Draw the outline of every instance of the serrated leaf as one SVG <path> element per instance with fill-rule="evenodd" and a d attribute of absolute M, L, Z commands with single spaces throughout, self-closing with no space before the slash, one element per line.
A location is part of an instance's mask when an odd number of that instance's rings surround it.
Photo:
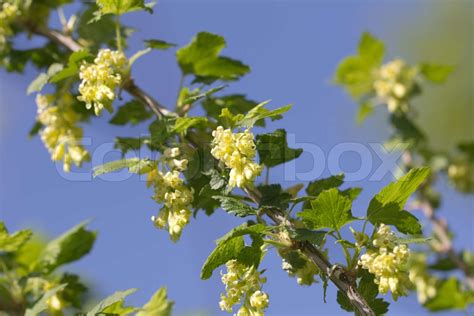
<path fill-rule="evenodd" d="M 117 137 L 114 144 L 114 148 L 119 150 L 122 154 L 124 157 L 126 153 L 130 151 L 137 151 L 141 148 L 143 144 L 148 143 L 150 142 L 149 138 L 143 137 L 139 138 L 123 137 Z"/>
<path fill-rule="evenodd" d="M 181 117 L 177 118 L 173 127 L 172 132 L 179 133 L 185 133 L 189 128 L 200 125 L 205 124 L 208 122 L 207 118 L 203 117 Z"/>
<path fill-rule="evenodd" d="M 432 64 L 428 63 L 424 63 L 419 66 L 421 74 L 428 80 L 429 80 L 434 83 L 440 84 L 445 82 L 450 74 L 454 71 L 455 68 L 453 66 L 445 65 Z"/>
<path fill-rule="evenodd" d="M 166 288 L 161 288 L 153 294 L 153 295 L 150 299 L 136 315 L 137 316 L 171 316 L 171 313 L 174 303 L 167 298 L 167 292 Z"/>
<path fill-rule="evenodd" d="M 48 309 L 49 305 L 48 304 L 48 300 L 62 290 L 68 285 L 66 284 L 62 284 L 60 285 L 55 287 L 47 291 L 32 307 L 27 309 L 25 312 L 25 316 L 36 316 L 47 309 Z"/>
<path fill-rule="evenodd" d="M 116 303 L 117 302 L 123 301 L 127 296 L 137 291 L 135 290 L 138 290 L 134 288 L 123 291 L 118 291 L 101 301 L 89 311 L 86 315 L 87 316 L 95 316 L 100 313 L 104 312 L 105 309 L 110 306 Z"/>
<path fill-rule="evenodd" d="M 251 68 L 238 61 L 225 57 L 218 56 L 226 44 L 224 38 L 218 35 L 206 32 L 199 32 L 193 39 L 190 44 L 179 49 L 176 53 L 179 66 L 184 74 L 193 74 L 198 77 L 207 78 L 213 78 L 209 81 L 203 80 L 201 81 L 209 84 L 216 79 L 227 80 L 235 80 L 249 72 Z"/>
<path fill-rule="evenodd" d="M 151 39 L 149 40 L 145 40 L 146 46 L 149 48 L 159 50 L 165 50 L 176 46 L 176 44 L 174 44 L 164 41 L 156 39 Z"/>
<path fill-rule="evenodd" d="M 305 209 L 297 215 L 302 218 L 309 228 L 314 229 L 326 228 L 338 230 L 345 225 L 355 219 L 352 215 L 351 211 L 352 203 L 350 199 L 342 195 L 336 188 L 321 192 L 318 197 L 311 202 L 311 209 Z"/>
<path fill-rule="evenodd" d="M 140 159 L 135 157 L 135 158 L 124 159 L 110 162 L 94 167 L 94 172 L 93 176 L 96 177 L 100 175 L 113 172 L 121 169 L 128 168 L 129 172 L 132 173 L 142 174 L 150 171 L 155 167 L 155 162 L 149 159 Z"/>
<path fill-rule="evenodd" d="M 152 8 L 154 4 L 153 2 L 145 3 L 144 0 L 96 0 L 96 2 L 99 7 L 99 11 L 101 15 L 110 14 L 121 15 L 123 14 L 140 10 L 144 10 L 152 13 Z"/>
<path fill-rule="evenodd" d="M 256 144 L 260 159 L 260 163 L 262 163 L 268 167 L 273 167 L 287 162 L 297 158 L 302 154 L 303 150 L 301 149 L 293 149 L 288 147 L 286 136 L 286 131 L 283 129 L 277 129 L 274 133 L 262 134 L 256 136 Z"/>
<path fill-rule="evenodd" d="M 409 197 L 425 180 L 428 176 L 430 172 L 429 168 L 416 168 L 411 170 L 406 175 L 402 177 L 396 182 L 391 183 L 374 196 L 369 205 L 367 212 L 367 217 L 369 221 L 374 224 L 384 223 L 396 226 L 399 230 L 401 229 L 411 234 L 416 234 L 420 233 L 421 227 L 415 217 L 403 209 Z"/>
<path fill-rule="evenodd" d="M 270 102 L 270 99 L 259 104 L 250 110 L 237 124 L 237 126 L 249 128 L 253 127 L 257 121 L 267 118 L 274 120 L 282 118 L 282 114 L 286 113 L 287 111 L 291 109 L 292 105 L 288 105 L 272 110 L 266 109 L 264 106 Z"/>
<path fill-rule="evenodd" d="M 77 260 L 89 253 L 93 246 L 96 236 L 96 232 L 90 231 L 85 228 L 89 221 L 84 221 L 63 234 L 57 238 L 48 243 L 42 252 L 38 260 L 39 267 L 49 272 L 60 266 Z"/>
<path fill-rule="evenodd" d="M 86 49 L 74 52 L 69 56 L 69 57 L 67 66 L 60 71 L 51 76 L 50 81 L 51 83 L 55 83 L 60 81 L 64 79 L 75 75 L 79 73 L 80 62 L 92 56 Z"/>
<path fill-rule="evenodd" d="M 219 97 L 209 97 L 203 100 L 201 103 L 203 107 L 206 111 L 208 116 L 217 119 L 220 125 L 229 126 L 219 118 L 221 114 L 223 109 L 225 109 L 233 116 L 240 114 L 245 114 L 257 105 L 258 103 L 252 100 L 247 99 L 245 95 L 237 94 L 228 95 Z M 256 126 L 264 126 L 264 120 L 261 120 L 255 123 Z"/>
<path fill-rule="evenodd" d="M 283 191 L 280 184 L 271 184 L 267 185 L 261 185 L 257 187 L 261 195 L 260 203 L 260 207 L 276 207 L 282 210 L 286 210 L 288 208 L 290 199 L 291 199 L 291 195 L 287 192 Z"/>
<path fill-rule="evenodd" d="M 221 85 L 221 86 L 210 89 L 202 93 L 185 98 L 181 103 L 184 104 L 192 104 L 199 100 L 207 97 L 227 87 L 227 85 Z"/>
<path fill-rule="evenodd" d="M 32 234 L 32 230 L 21 230 L 16 232 L 12 234 L 9 234 L 3 222 L 0 222 L 0 252 L 14 252 L 16 251 L 31 238 Z"/>
<path fill-rule="evenodd" d="M 298 228 L 291 232 L 291 236 L 294 240 L 299 241 L 307 241 L 319 247 L 322 243 L 324 240 L 327 233 L 326 231 L 318 231 L 302 228 Z"/>
<path fill-rule="evenodd" d="M 271 230 L 271 227 L 266 226 L 262 224 L 257 224 L 250 222 L 246 222 L 234 228 L 216 241 L 216 244 L 221 244 L 226 242 L 234 238 L 246 235 L 260 235 L 265 233 L 266 232 Z"/>
<path fill-rule="evenodd" d="M 473 296 L 466 291 L 463 291 L 460 283 L 454 276 L 452 278 L 445 280 L 437 287 L 436 296 L 426 302 L 425 307 L 431 311 L 456 310 L 464 310 L 473 300 Z"/>
<path fill-rule="evenodd" d="M 134 307 L 130 306 L 124 306 L 125 302 L 122 300 L 114 303 L 105 308 L 99 315 L 103 314 L 104 315 L 117 315 L 124 316 L 129 315 L 136 312 L 138 309 Z"/>
<path fill-rule="evenodd" d="M 213 196 L 214 199 L 219 200 L 221 204 L 221 208 L 228 212 L 230 214 L 232 214 L 239 217 L 244 217 L 257 214 L 257 209 L 251 207 L 239 199 L 233 197 L 225 196 Z"/>
<path fill-rule="evenodd" d="M 358 52 L 359 56 L 365 60 L 368 64 L 372 64 L 376 67 L 382 63 L 384 57 L 385 51 L 384 43 L 378 39 L 368 32 L 364 32 L 361 37 L 358 48 Z"/>
<path fill-rule="evenodd" d="M 308 185 L 306 189 L 306 193 L 309 195 L 314 196 L 318 196 L 322 191 L 327 190 L 333 188 L 337 188 L 341 186 L 344 182 L 344 174 L 338 174 L 329 177 L 313 181 L 311 181 Z"/>
<path fill-rule="evenodd" d="M 147 107 L 141 102 L 137 100 L 132 100 L 119 107 L 113 118 L 108 122 L 115 125 L 125 125 L 129 123 L 132 125 L 136 125 L 153 117 L 153 113 L 147 109 Z"/>
<path fill-rule="evenodd" d="M 229 240 L 223 243 L 219 243 L 213 251 L 206 260 L 201 270 L 201 279 L 208 279 L 211 277 L 214 270 L 228 261 L 233 259 L 237 259 L 242 250 L 245 248 L 245 245 L 243 237 L 237 237 Z"/>

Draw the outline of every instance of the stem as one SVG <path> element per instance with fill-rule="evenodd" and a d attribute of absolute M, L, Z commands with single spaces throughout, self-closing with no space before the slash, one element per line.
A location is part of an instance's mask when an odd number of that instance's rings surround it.
<path fill-rule="evenodd" d="M 270 172 L 270 167 L 266 167 L 265 180 L 265 185 L 268 185 L 269 184 Z"/>
<path fill-rule="evenodd" d="M 116 44 L 118 49 L 118 50 L 122 52 L 122 43 L 121 32 L 120 21 L 120 17 L 117 13 L 116 15 L 115 22 Z"/>
<path fill-rule="evenodd" d="M 352 260 L 349 252 L 344 244 L 345 243 L 340 243 L 340 244 L 343 249 L 347 264 L 348 268 L 350 265 Z M 335 230 L 337 236 L 341 241 L 343 240 L 342 236 L 339 231 L 340 230 Z"/>

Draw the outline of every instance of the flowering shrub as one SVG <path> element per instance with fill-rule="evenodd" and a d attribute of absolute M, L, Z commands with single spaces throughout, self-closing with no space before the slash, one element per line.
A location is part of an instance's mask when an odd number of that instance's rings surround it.
<path fill-rule="evenodd" d="M 266 280 L 260 267 L 266 253 L 275 249 L 282 259 L 282 268 L 301 285 L 312 286 L 319 283 L 326 290 L 332 283 L 337 290 L 337 301 L 342 309 L 361 315 L 380 315 L 389 312 L 389 304 L 383 295 L 390 292 L 394 301 L 416 289 L 421 305 L 432 311 L 467 308 L 474 298 L 473 254 L 469 251 L 460 252 L 454 249 L 448 225 L 434 212 L 440 202 L 434 186 L 437 173 L 446 173 L 456 188 L 467 193 L 472 192 L 473 143 L 461 143 L 456 154 L 441 154 L 431 148 L 413 120 L 413 98 L 421 92 L 426 81 L 440 83 L 446 80 L 452 67 L 430 64 L 409 65 L 399 58 L 384 64 L 385 47 L 382 42 L 369 33 L 363 33 L 356 55 L 345 58 L 337 68 L 335 81 L 346 89 L 359 104 L 358 122 L 362 122 L 379 105 L 386 106 L 394 132 L 389 144 L 408 143 L 404 153 L 404 175 L 375 194 L 366 207 L 352 207 L 362 188 L 344 188 L 344 175 L 336 175 L 287 188 L 277 183 L 270 183 L 270 170 L 300 157 L 302 149 L 289 147 L 285 129 L 279 129 L 253 136 L 254 126 L 265 127 L 267 122 L 281 119 L 292 106 L 273 107 L 266 101 L 257 103 L 240 94 L 225 94 L 224 90 L 230 82 L 238 80 L 250 71 L 250 66 L 221 54 L 226 39 L 216 34 L 201 31 L 187 44 L 177 49 L 175 57 L 182 74 L 179 94 L 173 108 L 164 106 L 135 83 L 131 69 L 138 58 L 155 50 L 166 50 L 177 46 L 157 38 L 145 41 L 146 49 L 125 57 L 129 33 L 120 21 L 122 15 L 143 10 L 151 12 L 153 5 L 142 1 L 97 0 L 95 5 L 78 13 L 80 23 L 75 24 L 76 16 L 60 18 L 63 30 L 52 30 L 48 24 L 49 10 L 60 10 L 65 1 L 1 1 L 0 39 L 2 62 L 9 71 L 22 71 L 28 61 L 43 71 L 28 87 L 28 93 L 37 93 L 38 114 L 31 135 L 39 134 L 54 161 L 62 161 L 65 172 L 80 166 L 90 157 L 82 144 L 82 123 L 102 114 L 104 108 L 113 114 L 109 122 L 115 125 L 148 124 L 149 137 L 116 137 L 115 146 L 125 157 L 145 146 L 149 149 L 151 158 L 125 158 L 94 167 L 95 176 L 126 168 L 131 173 L 147 176 L 147 186 L 153 189 L 153 199 L 162 207 L 151 220 L 157 228 L 166 229 L 172 241 L 177 242 L 184 233 L 192 215 L 203 211 L 210 217 L 218 207 L 233 216 L 247 219 L 216 241 L 215 247 L 202 266 L 201 279 L 210 279 L 214 271 L 225 265 L 228 271 L 221 276 L 226 291 L 221 297 L 219 305 L 222 310 L 239 315 L 263 315 L 269 306 L 269 296 L 261 289 Z M 84 291 L 77 278 L 66 275 L 53 277 L 54 271 L 61 265 L 76 260 L 90 250 L 96 235 L 82 224 L 43 249 L 33 268 L 18 257 L 3 254 L 24 252 L 31 232 L 21 232 L 12 235 L 0 228 L 0 259 L 9 270 L 2 273 L 14 275 L 13 283 L 21 281 L 22 295 L 13 306 L 1 307 L 2 311 L 33 315 L 46 311 L 54 315 L 64 308 L 83 309 L 83 302 L 77 296 Z M 171 305 L 162 289 L 141 310 L 123 306 L 125 296 L 134 290 L 116 293 L 89 311 L 88 316 L 103 313 L 165 316 L 170 314 Z M 23 31 L 34 37 L 43 37 L 54 54 L 27 51 L 20 61 L 8 48 Z M 450 268 L 465 275 L 462 279 L 448 273 L 435 279 L 433 270 L 444 270 L 446 262 Z M 412 210 L 420 207 L 433 229 L 424 229 Z M 2 288 L 13 288 L 9 278 L 1 278 Z M 343 263 L 333 264 L 334 258 L 343 258 Z M 54 92 L 40 94 L 46 87 Z M 412 251 L 415 242 L 421 250 Z M 124 104 L 118 94 L 123 92 Z M 332 240 L 337 247 L 328 246 Z M 11 297 L 16 293 L 6 290 Z M 101 28 L 96 25 L 114 26 Z"/>

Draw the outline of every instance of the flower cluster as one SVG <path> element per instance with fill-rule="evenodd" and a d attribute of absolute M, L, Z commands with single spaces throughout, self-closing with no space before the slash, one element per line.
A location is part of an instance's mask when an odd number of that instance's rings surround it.
<path fill-rule="evenodd" d="M 180 152 L 179 148 L 169 148 L 164 151 L 162 163 L 170 170 L 166 172 L 159 171 L 157 167 L 148 173 L 148 186 L 153 185 L 155 193 L 154 200 L 163 205 L 158 215 L 151 218 L 157 228 L 167 228 L 171 239 L 175 242 L 180 238 L 183 228 L 187 225 L 192 214 L 191 210 L 191 204 L 193 200 L 193 190 L 185 186 L 184 181 L 180 176 L 180 171 L 184 171 L 187 167 L 188 159 L 178 159 Z"/>
<path fill-rule="evenodd" d="M 415 86 L 415 78 L 418 72 L 417 68 L 408 66 L 405 62 L 399 59 L 396 59 L 382 66 L 376 74 L 376 79 L 373 85 L 376 94 L 384 104 L 385 102 L 390 112 L 394 112 L 398 110 L 405 111 L 407 110 L 407 106 L 406 99 Z"/>
<path fill-rule="evenodd" d="M 18 6 L 7 1 L 1 4 L 0 11 L 0 50 L 2 50 L 6 42 L 6 38 L 12 34 L 11 23 L 20 13 Z"/>
<path fill-rule="evenodd" d="M 261 173 L 262 167 L 253 160 L 256 155 L 256 148 L 253 135 L 248 129 L 243 132 L 236 133 L 232 133 L 231 129 L 224 129 L 221 125 L 217 129 L 212 132 L 213 140 L 211 154 L 217 159 L 223 162 L 227 168 L 230 168 L 229 181 L 229 188 L 237 187 L 242 188 L 248 183 L 252 183 L 257 176 Z"/>
<path fill-rule="evenodd" d="M 224 283 L 226 290 L 226 295 L 221 294 L 220 308 L 230 313 L 234 305 L 241 304 L 240 308 L 236 315 L 241 316 L 260 316 L 264 315 L 264 310 L 268 307 L 269 301 L 268 295 L 261 290 L 262 284 L 266 283 L 266 278 L 261 277 L 259 273 L 254 266 L 249 267 L 242 264 L 235 260 L 231 260 L 226 263 L 227 273 L 222 274 L 222 282 Z"/>
<path fill-rule="evenodd" d="M 122 82 L 122 77 L 128 65 L 128 60 L 122 52 L 118 51 L 112 51 L 109 49 L 103 49 L 99 51 L 98 55 L 95 59 L 93 64 L 85 63 L 80 67 L 80 78 L 82 81 L 79 87 L 80 96 L 77 99 L 86 103 L 86 108 L 90 109 L 93 105 L 96 116 L 100 114 L 105 107 L 109 112 L 113 112 L 112 103 L 115 98 L 115 90 Z"/>
<path fill-rule="evenodd" d="M 63 168 L 65 172 L 70 172 L 72 162 L 77 166 L 81 166 L 83 162 L 89 159 L 89 155 L 82 144 L 83 131 L 78 125 L 79 117 L 77 113 L 73 110 L 71 105 L 73 101 L 72 97 L 66 93 L 56 100 L 55 96 L 50 94 L 44 95 L 38 94 L 36 100 L 38 111 L 37 119 L 45 128 L 40 132 L 41 138 L 46 147 L 50 153 L 53 161 L 63 160 Z"/>
<path fill-rule="evenodd" d="M 427 270 L 426 261 L 426 255 L 422 253 L 417 253 L 410 256 L 409 266 L 410 266 L 409 278 L 415 287 L 417 292 L 418 301 L 423 305 L 427 300 L 436 296 L 437 290 L 436 288 L 437 278 L 429 274 Z"/>
<path fill-rule="evenodd" d="M 378 286 L 379 292 L 385 294 L 390 290 L 395 301 L 399 296 L 406 295 L 408 288 L 410 284 L 406 270 L 410 252 L 408 248 L 405 244 L 398 244 L 396 235 L 391 230 L 389 226 L 381 224 L 373 239 L 373 245 L 375 249 L 368 249 L 366 253 L 362 255 L 358 263 L 362 268 L 366 269 L 375 276 L 375 282 Z"/>

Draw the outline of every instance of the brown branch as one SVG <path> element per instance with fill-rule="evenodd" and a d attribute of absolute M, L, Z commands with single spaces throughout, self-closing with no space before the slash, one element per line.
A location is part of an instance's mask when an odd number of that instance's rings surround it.
<path fill-rule="evenodd" d="M 318 249 L 308 242 L 295 242 L 300 250 L 322 271 L 327 274 L 329 278 L 341 292 L 345 294 L 356 310 L 363 316 L 375 316 L 375 313 L 358 291 L 351 277 L 345 271 L 333 273 L 333 266 Z M 158 116 L 176 116 L 177 114 L 166 109 L 158 102 L 134 83 L 133 79 L 130 79 L 123 84 L 122 88 L 133 96 L 146 104 Z M 40 29 L 31 26 L 27 26 L 32 33 L 45 37 L 58 44 L 63 46 L 71 51 L 77 51 L 83 48 L 72 37 L 64 35 L 56 31 L 48 29 Z M 289 228 L 294 228 L 292 223 L 287 220 L 280 210 L 276 209 L 266 211 L 266 215 L 270 217 L 277 225 L 285 225 Z M 251 190 L 246 190 L 249 196 L 258 204 L 262 195 L 255 189 Z"/>

